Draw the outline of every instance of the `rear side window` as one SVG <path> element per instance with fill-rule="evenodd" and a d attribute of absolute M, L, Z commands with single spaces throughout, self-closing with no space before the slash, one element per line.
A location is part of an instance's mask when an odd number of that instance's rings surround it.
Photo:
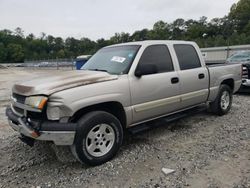
<path fill-rule="evenodd" d="M 173 63 L 171 58 L 170 53 L 166 45 L 153 45 L 151 46 L 147 47 L 144 51 L 139 62 L 139 64 L 155 64 L 157 67 L 158 73 L 174 71 Z"/>
<path fill-rule="evenodd" d="M 185 70 L 190 69 L 201 67 L 200 59 L 199 58 L 197 53 L 195 49 L 192 45 L 181 44 L 177 44 L 173 46 L 175 47 L 174 48 L 179 62 L 180 68 L 181 70 Z"/>

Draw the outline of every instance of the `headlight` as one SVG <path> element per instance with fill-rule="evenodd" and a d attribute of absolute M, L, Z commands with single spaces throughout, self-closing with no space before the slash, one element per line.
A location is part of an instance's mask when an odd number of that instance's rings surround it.
<path fill-rule="evenodd" d="M 43 96 L 30 96 L 32 97 L 27 97 L 25 101 L 25 104 L 34 108 L 36 108 L 42 110 L 46 104 L 46 103 L 48 99 L 47 97 Z"/>

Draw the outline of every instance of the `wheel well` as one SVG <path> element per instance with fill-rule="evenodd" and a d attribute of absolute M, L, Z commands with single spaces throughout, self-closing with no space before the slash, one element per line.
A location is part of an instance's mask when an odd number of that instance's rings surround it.
<path fill-rule="evenodd" d="M 229 86 L 232 90 L 233 92 L 234 88 L 234 80 L 232 79 L 228 79 L 224 80 L 221 84 L 224 84 Z"/>
<path fill-rule="evenodd" d="M 94 105 L 93 105 L 83 108 L 79 110 L 72 116 L 71 121 L 72 122 L 76 122 L 85 114 L 92 111 L 105 111 L 112 114 L 113 115 L 118 119 L 124 128 L 126 127 L 126 115 L 123 107 L 121 103 L 117 102 L 104 102 L 106 103 L 102 103 Z"/>

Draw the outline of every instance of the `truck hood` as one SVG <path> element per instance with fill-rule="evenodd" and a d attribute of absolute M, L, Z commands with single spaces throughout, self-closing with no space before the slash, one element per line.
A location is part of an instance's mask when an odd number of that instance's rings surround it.
<path fill-rule="evenodd" d="M 111 75 L 105 72 L 89 71 L 66 71 L 62 72 L 53 72 L 53 74 L 46 74 L 30 80 L 15 84 L 12 89 L 12 92 L 15 93 L 26 96 L 35 95 L 49 95 L 54 93 L 60 91 L 67 89 L 84 85 L 93 84 L 95 83 L 108 81 L 118 79 L 118 75 Z"/>

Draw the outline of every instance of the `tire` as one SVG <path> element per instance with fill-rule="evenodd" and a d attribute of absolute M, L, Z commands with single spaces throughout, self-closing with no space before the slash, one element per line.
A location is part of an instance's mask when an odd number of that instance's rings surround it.
<path fill-rule="evenodd" d="M 226 114 L 230 111 L 232 104 L 233 95 L 232 94 L 232 89 L 227 85 L 222 84 L 220 87 L 218 94 L 214 102 L 210 103 L 210 108 L 211 112 L 217 115 L 221 116 Z"/>
<path fill-rule="evenodd" d="M 85 115 L 78 121 L 78 125 L 75 137 L 74 143 L 71 147 L 71 150 L 74 156 L 82 163 L 92 166 L 100 165 L 112 159 L 118 151 L 122 144 L 123 138 L 123 130 L 122 126 L 120 122 L 116 117 L 109 113 L 102 111 L 95 111 L 89 113 Z"/>

